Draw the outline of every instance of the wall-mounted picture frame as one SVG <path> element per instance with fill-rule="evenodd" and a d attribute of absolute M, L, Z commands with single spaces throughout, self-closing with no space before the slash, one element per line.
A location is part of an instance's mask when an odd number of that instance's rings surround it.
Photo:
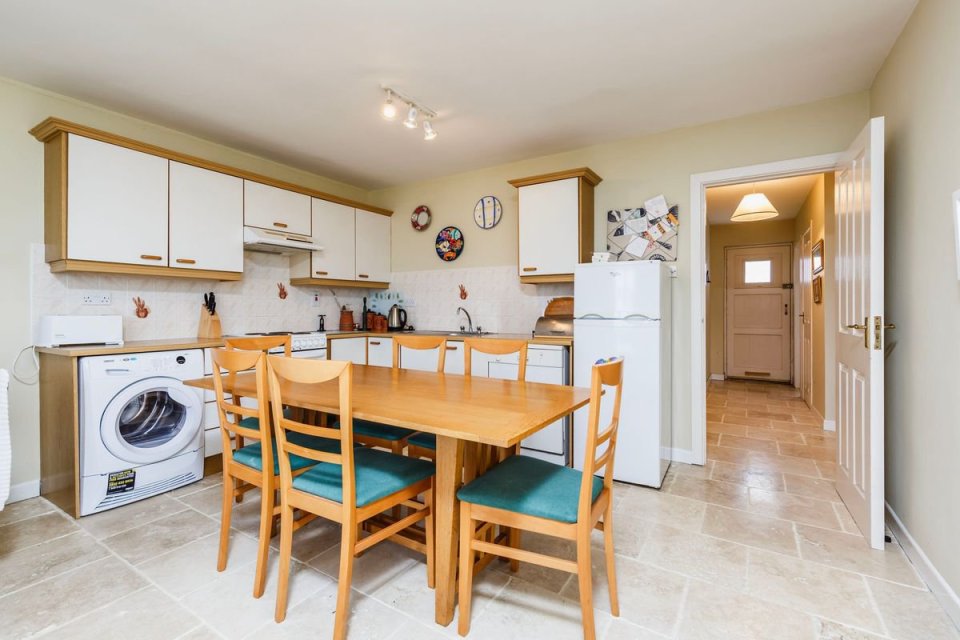
<path fill-rule="evenodd" d="M 824 242 L 821 238 L 813 247 L 811 253 L 811 260 L 812 274 L 815 275 L 823 271 L 824 266 L 823 257 Z"/>
<path fill-rule="evenodd" d="M 822 276 L 818 276 L 813 279 L 812 283 L 812 287 L 813 299 L 814 303 L 819 304 L 822 302 Z"/>

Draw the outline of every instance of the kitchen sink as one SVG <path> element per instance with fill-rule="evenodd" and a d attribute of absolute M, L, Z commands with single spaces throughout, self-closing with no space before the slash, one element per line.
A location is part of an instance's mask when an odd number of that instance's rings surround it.
<path fill-rule="evenodd" d="M 477 337 L 491 335 L 492 332 L 486 331 L 441 331 L 424 330 L 415 332 L 424 335 L 437 335 L 459 337 L 469 337 L 473 336 Z"/>

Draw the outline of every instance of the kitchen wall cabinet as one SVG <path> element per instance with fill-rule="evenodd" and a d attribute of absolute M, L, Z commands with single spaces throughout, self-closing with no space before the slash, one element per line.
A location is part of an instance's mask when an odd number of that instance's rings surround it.
<path fill-rule="evenodd" d="M 243 229 L 244 201 L 243 182 L 240 178 L 178 162 L 170 161 L 169 166 L 169 265 L 176 268 L 239 272 L 243 272 Z"/>
<path fill-rule="evenodd" d="M 367 364 L 367 337 L 356 337 L 354 338 L 337 338 L 328 340 L 328 350 L 331 360 L 351 361 L 355 364 L 363 365 Z"/>
<path fill-rule="evenodd" d="M 244 224 L 273 231 L 311 236 L 311 198 L 307 195 L 270 185 L 244 179 Z"/>
<path fill-rule="evenodd" d="M 144 153 L 71 134 L 66 141 L 69 172 L 66 193 L 69 206 L 70 222 L 66 230 L 66 258 L 70 260 L 96 261 L 138 265 L 166 266 L 168 259 L 168 160 Z"/>
<path fill-rule="evenodd" d="M 369 337 L 367 340 L 367 364 L 375 366 L 392 367 L 392 360 L 393 338 Z"/>
<path fill-rule="evenodd" d="M 519 241 L 518 272 L 522 283 L 572 282 L 576 264 L 590 261 L 594 246 L 594 187 L 602 180 L 589 167 L 513 180 L 509 183 L 518 188 L 519 211 L 518 216 Z"/>
<path fill-rule="evenodd" d="M 391 225 L 389 215 L 341 205 L 336 203 L 315 199 L 313 206 L 314 239 L 325 248 L 321 251 L 306 254 L 294 255 L 291 260 L 291 284 L 305 286 L 343 286 L 388 289 L 391 272 Z"/>
<path fill-rule="evenodd" d="M 391 270 L 391 223 L 390 218 L 379 214 L 357 209 L 356 214 L 356 275 L 358 280 L 373 282 L 389 282 Z"/>
<path fill-rule="evenodd" d="M 53 272 L 90 272 L 239 281 L 243 272 L 243 224 L 310 236 L 312 231 L 311 198 L 344 207 L 350 214 L 349 225 L 356 226 L 356 209 L 389 219 L 391 211 L 281 181 L 56 118 L 47 118 L 29 132 L 44 145 L 44 227 L 45 259 Z M 379 277 L 389 273 L 389 230 L 379 256 L 386 255 L 386 267 L 367 268 Z M 356 283 L 351 286 L 387 288 L 388 275 L 380 282 Z M 354 258 L 349 279 L 329 281 L 334 284 L 352 283 L 357 262 Z M 355 233 L 347 246 L 355 248 Z"/>

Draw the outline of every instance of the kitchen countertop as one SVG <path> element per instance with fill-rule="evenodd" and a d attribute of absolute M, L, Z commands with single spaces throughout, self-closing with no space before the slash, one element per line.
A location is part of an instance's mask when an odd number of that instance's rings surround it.
<path fill-rule="evenodd" d="M 573 342 L 573 336 L 561 336 L 557 337 L 545 336 L 537 336 L 533 337 L 529 334 L 503 333 L 491 333 L 480 336 L 450 332 L 426 330 L 418 331 L 370 332 L 372 331 L 326 331 L 327 340 L 342 338 L 363 337 L 378 337 L 391 338 L 396 335 L 420 335 L 445 336 L 450 341 L 461 341 L 465 338 L 472 337 L 481 337 L 487 339 L 525 340 L 532 344 L 572 346 Z"/>
<path fill-rule="evenodd" d="M 131 341 L 127 341 L 122 345 L 80 345 L 60 347 L 38 347 L 36 352 L 47 354 L 68 357 L 77 357 L 118 354 L 207 348 L 223 346 L 223 339 L 187 338 L 175 338 L 171 339 Z"/>

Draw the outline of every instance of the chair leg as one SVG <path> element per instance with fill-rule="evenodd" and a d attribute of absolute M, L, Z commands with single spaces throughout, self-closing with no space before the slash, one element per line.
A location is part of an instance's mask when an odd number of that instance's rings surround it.
<path fill-rule="evenodd" d="M 606 507 L 603 518 L 604 549 L 606 561 L 606 569 L 611 608 L 611 612 L 613 616 L 619 616 L 619 608 L 616 577 L 613 532 L 613 504 L 611 498 Z"/>
<path fill-rule="evenodd" d="M 225 474 L 223 481 L 222 508 L 220 528 L 220 534 L 217 566 L 217 570 L 221 572 L 225 570 L 227 564 L 233 497 L 233 492 L 232 488 L 233 484 L 231 476 Z"/>
<path fill-rule="evenodd" d="M 282 503 L 281 509 L 280 556 L 276 606 L 275 611 L 275 621 L 279 623 L 285 619 L 286 614 L 292 547 L 293 525 L 293 509 Z"/>
<path fill-rule="evenodd" d="M 582 613 L 582 620 L 584 635 L 584 640 L 596 640 L 592 594 L 590 528 L 579 525 L 577 540 L 577 557 L 579 594 Z"/>
<path fill-rule="evenodd" d="M 521 530 L 515 527 L 509 529 L 508 537 L 509 543 L 508 541 L 509 546 L 515 549 L 519 549 L 520 547 Z M 520 565 L 520 560 L 510 558 L 510 569 L 513 573 L 519 571 Z"/>
<path fill-rule="evenodd" d="M 390 446 L 392 453 L 396 455 L 402 455 L 405 447 L 404 442 L 405 441 L 399 440 L 397 441 L 393 441 Z M 392 507 L 391 514 L 394 519 L 399 520 L 402 515 L 401 507 L 399 505 Z"/>
<path fill-rule="evenodd" d="M 335 614 L 334 640 L 344 640 L 346 636 L 347 619 L 349 614 L 349 603 L 355 548 L 357 540 L 357 526 L 352 523 L 343 523 L 342 530 L 337 602 Z"/>
<path fill-rule="evenodd" d="M 427 515 L 424 522 L 425 532 L 426 557 L 427 569 L 427 583 L 429 588 L 435 588 L 435 554 L 434 531 L 434 521 L 433 510 L 435 486 L 435 481 L 431 480 L 431 489 L 425 494 L 424 499 L 425 505 L 427 509 Z"/>
<path fill-rule="evenodd" d="M 237 489 L 241 488 L 243 484 L 238 478 L 232 478 L 232 484 L 234 488 L 235 497 L 234 501 L 238 504 L 243 502 L 244 492 L 237 492 Z M 240 438 L 238 435 L 238 441 Z"/>
<path fill-rule="evenodd" d="M 271 536 L 274 520 L 273 516 L 274 498 L 274 490 L 264 487 L 261 491 L 261 502 L 258 550 L 253 594 L 254 598 L 260 598 L 263 594 L 265 586 L 267 563 Z"/>
<path fill-rule="evenodd" d="M 472 548 L 472 541 L 474 533 L 474 526 L 471 515 L 471 507 L 469 503 L 463 502 L 461 506 L 460 537 L 459 596 L 459 606 L 458 635 L 467 636 L 470 629 L 471 604 L 474 563 L 474 552 Z"/>

